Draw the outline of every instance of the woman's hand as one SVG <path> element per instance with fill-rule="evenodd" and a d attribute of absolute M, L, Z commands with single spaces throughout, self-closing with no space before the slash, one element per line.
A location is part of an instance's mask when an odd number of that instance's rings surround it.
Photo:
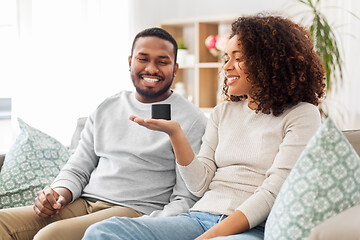
<path fill-rule="evenodd" d="M 247 231 L 249 228 L 249 223 L 246 217 L 241 211 L 237 210 L 236 211 L 220 222 L 216 224 L 194 240 L 198 240 L 209 239 L 221 236 L 227 236 L 236 234 Z"/>
<path fill-rule="evenodd" d="M 166 133 L 170 136 L 174 135 L 174 134 L 180 130 L 181 130 L 181 128 L 178 122 L 172 120 L 152 119 L 145 119 L 131 115 L 129 118 L 132 121 L 140 125 L 152 130 L 161 131 Z"/>
<path fill-rule="evenodd" d="M 207 232 L 203 233 L 203 234 L 199 236 L 195 239 L 193 240 L 202 240 L 209 239 L 217 237 L 216 235 L 208 234 L 210 233 Z"/>
<path fill-rule="evenodd" d="M 168 134 L 173 147 L 177 163 L 183 166 L 186 166 L 191 163 L 195 155 L 194 154 L 191 147 L 186 138 L 179 123 L 175 121 L 170 120 L 154 119 L 145 119 L 131 115 L 129 119 L 140 125 L 152 130 L 160 131 L 164 132 Z"/>

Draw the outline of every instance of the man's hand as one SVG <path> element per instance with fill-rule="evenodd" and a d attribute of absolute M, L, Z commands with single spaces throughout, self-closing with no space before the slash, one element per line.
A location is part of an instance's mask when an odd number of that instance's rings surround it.
<path fill-rule="evenodd" d="M 61 209 L 71 201 L 72 195 L 70 191 L 68 189 L 64 188 L 57 188 L 56 191 L 53 189 L 49 187 L 45 187 L 45 188 L 37 193 L 37 197 L 35 199 L 35 203 L 33 207 L 34 210 L 37 215 L 45 218 L 52 217 L 59 212 L 60 208 Z"/>

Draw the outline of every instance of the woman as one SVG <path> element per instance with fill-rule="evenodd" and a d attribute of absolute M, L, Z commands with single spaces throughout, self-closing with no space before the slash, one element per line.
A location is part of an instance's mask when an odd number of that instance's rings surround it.
<path fill-rule="evenodd" d="M 191 208 L 190 212 L 178 216 L 161 218 L 142 218 L 134 219 L 114 217 L 91 226 L 85 234 L 84 239 L 211 239 L 263 239 L 264 224 L 280 188 L 308 141 L 320 125 L 320 114 L 316 107 L 324 94 L 324 71 L 319 58 L 314 52 L 309 32 L 302 27 L 287 19 L 270 16 L 239 17 L 232 25 L 232 33 L 226 49 L 223 70 L 225 75 L 223 92 L 226 98 L 224 102 L 215 107 L 210 117 L 203 139 L 203 143 L 199 155 L 195 156 L 178 123 L 173 121 L 146 119 L 131 116 L 130 120 L 150 129 L 164 132 L 169 135 L 176 157 L 179 170 L 189 190 L 201 199 Z"/>

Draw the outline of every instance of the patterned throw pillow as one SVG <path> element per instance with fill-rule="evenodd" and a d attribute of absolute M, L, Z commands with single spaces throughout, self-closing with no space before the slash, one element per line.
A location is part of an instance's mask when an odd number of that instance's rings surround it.
<path fill-rule="evenodd" d="M 268 218 L 265 229 L 265 240 L 300 239 L 306 239 L 310 233 L 311 229 L 325 220 L 359 203 L 360 203 L 360 159 L 344 135 L 335 126 L 331 119 L 327 119 L 326 121 L 311 139 L 284 183 L 276 200 Z"/>
<path fill-rule="evenodd" d="M 51 184 L 54 179 L 58 174 L 61 168 L 69 158 L 69 154 L 67 150 L 63 145 L 53 138 L 42 132 L 28 125 L 20 119 L 18 119 L 21 132 L 6 156 L 4 162 L 0 175 L 0 208 L 7 208 L 21 206 L 32 205 L 38 191 Z"/>

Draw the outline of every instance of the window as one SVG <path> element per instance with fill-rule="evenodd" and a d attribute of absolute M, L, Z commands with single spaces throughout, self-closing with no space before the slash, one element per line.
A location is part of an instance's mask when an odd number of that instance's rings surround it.
<path fill-rule="evenodd" d="M 12 98 L 12 116 L 14 121 L 18 117 L 56 138 L 65 145 L 69 144 L 78 118 L 90 115 L 95 108 L 106 98 L 124 89 L 132 89 L 132 83 L 129 77 L 127 58 L 130 53 L 128 14 L 128 0 L 65 0 L 59 1 L 37 0 L 22 0 L 20 1 L 0 1 L 0 64 L 1 68 L 0 75 L 1 83 L 0 98 Z M 0 129 L 1 139 L 4 136 Z"/>

